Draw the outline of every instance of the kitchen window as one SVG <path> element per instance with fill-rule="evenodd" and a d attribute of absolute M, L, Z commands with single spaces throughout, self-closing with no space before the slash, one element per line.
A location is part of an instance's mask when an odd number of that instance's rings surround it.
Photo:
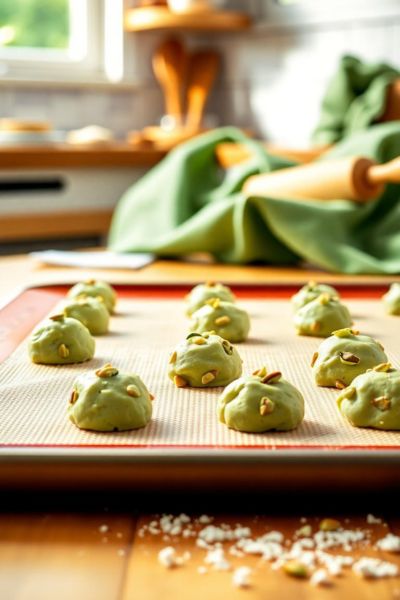
<path fill-rule="evenodd" d="M 36 80 L 84 82 L 115 82 L 123 79 L 123 0 L 1 0 L 0 7 L 0 78 L 10 80 Z"/>

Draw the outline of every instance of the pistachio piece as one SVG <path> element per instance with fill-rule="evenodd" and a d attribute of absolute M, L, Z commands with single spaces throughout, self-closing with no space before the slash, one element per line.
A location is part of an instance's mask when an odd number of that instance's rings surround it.
<path fill-rule="evenodd" d="M 178 375 L 175 375 L 173 379 L 176 386 L 177 387 L 179 388 L 187 386 L 187 381 L 182 377 Z"/>
<path fill-rule="evenodd" d="M 300 578 L 308 578 L 308 570 L 304 564 L 297 560 L 289 560 L 283 565 L 283 569 L 285 573 L 293 577 Z"/>
<path fill-rule="evenodd" d="M 216 371 L 209 371 L 202 376 L 201 381 L 204 385 L 205 385 L 213 381 L 216 377 Z"/>
<path fill-rule="evenodd" d="M 331 296 L 327 293 L 322 293 L 318 298 L 318 302 L 322 305 L 328 305 L 331 300 Z"/>
<path fill-rule="evenodd" d="M 311 367 L 313 367 L 318 358 L 318 352 L 314 352 L 313 356 L 312 357 L 311 363 Z"/>
<path fill-rule="evenodd" d="M 65 344 L 60 344 L 58 348 L 58 353 L 61 358 L 68 358 L 69 354 L 70 354 L 69 350 Z"/>
<path fill-rule="evenodd" d="M 379 372 L 389 372 L 392 368 L 392 367 L 391 363 L 381 363 L 379 364 L 373 368 L 374 371 Z"/>
<path fill-rule="evenodd" d="M 335 387 L 338 389 L 345 389 L 347 387 L 345 383 L 341 380 L 337 379 L 335 382 Z"/>
<path fill-rule="evenodd" d="M 78 392 L 74 389 L 71 394 L 70 399 L 70 404 L 74 404 L 78 398 L 79 396 Z"/>
<path fill-rule="evenodd" d="M 321 328 L 321 325 L 317 320 L 310 325 L 310 331 L 313 333 L 317 333 L 319 332 Z"/>
<path fill-rule="evenodd" d="M 192 338 L 193 337 L 200 336 L 200 338 L 203 334 L 196 332 L 192 332 L 186 336 L 186 340 L 188 340 Z"/>
<path fill-rule="evenodd" d="M 264 377 L 267 375 L 267 370 L 265 366 L 264 366 L 259 369 L 255 370 L 252 374 L 253 376 Z"/>
<path fill-rule="evenodd" d="M 321 521 L 319 525 L 319 529 L 322 531 L 335 531 L 341 528 L 341 524 L 338 520 L 330 518 L 326 518 Z"/>
<path fill-rule="evenodd" d="M 278 382 L 282 375 L 281 372 L 276 371 L 265 375 L 262 379 L 262 383 L 266 384 L 270 384 L 270 385 Z"/>
<path fill-rule="evenodd" d="M 207 343 L 205 339 L 202 337 L 196 337 L 193 341 L 194 344 L 199 345 L 203 345 Z"/>
<path fill-rule="evenodd" d="M 212 280 L 209 280 L 205 283 L 206 287 L 214 287 L 216 284 L 216 282 Z"/>
<path fill-rule="evenodd" d="M 98 377 L 105 378 L 116 376 L 119 372 L 118 369 L 112 366 L 111 363 L 107 363 L 104 365 L 99 369 L 95 371 L 95 373 Z"/>
<path fill-rule="evenodd" d="M 267 397 L 262 397 L 260 403 L 260 414 L 261 416 L 265 416 L 266 414 L 270 414 L 273 412 L 275 405 L 273 401 Z"/>
<path fill-rule="evenodd" d="M 219 327 L 221 327 L 227 325 L 231 322 L 231 318 L 228 316 L 226 314 L 215 319 L 214 323 Z"/>
<path fill-rule="evenodd" d="M 231 355 L 233 354 L 233 348 L 229 342 L 230 341 L 224 340 L 222 342 L 222 346 L 226 354 Z"/>
<path fill-rule="evenodd" d="M 169 360 L 169 364 L 171 364 L 175 362 L 177 358 L 177 353 L 178 352 L 174 351 L 171 356 Z"/>
<path fill-rule="evenodd" d="M 334 335 L 337 337 L 343 338 L 348 337 L 355 334 L 353 330 L 350 328 L 341 328 L 343 329 L 336 330 L 332 332 L 332 335 Z"/>
<path fill-rule="evenodd" d="M 53 315 L 49 317 L 49 319 L 56 322 L 56 321 L 60 321 L 64 320 L 65 316 L 63 313 L 58 313 L 60 314 Z"/>
<path fill-rule="evenodd" d="M 341 362 L 347 365 L 356 365 L 360 362 L 360 358 L 353 354 L 349 352 L 339 352 L 340 363 Z"/>
<path fill-rule="evenodd" d="M 136 398 L 140 396 L 140 393 L 138 389 L 135 385 L 131 384 L 127 386 L 126 390 L 129 396 L 133 397 L 137 397 Z"/>
<path fill-rule="evenodd" d="M 382 396 L 371 400 L 371 404 L 378 409 L 383 412 L 390 409 L 391 407 L 391 400 L 385 396 Z"/>

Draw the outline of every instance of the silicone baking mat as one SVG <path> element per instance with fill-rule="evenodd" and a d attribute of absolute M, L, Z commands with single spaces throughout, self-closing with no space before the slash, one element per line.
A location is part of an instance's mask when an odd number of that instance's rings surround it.
<path fill-rule="evenodd" d="M 28 358 L 26 338 L 0 366 L 0 444 L 4 447 L 28 446 L 39 447 L 210 448 L 313 448 L 317 449 L 380 448 L 400 448 L 400 433 L 353 428 L 343 420 L 336 406 L 337 390 L 316 387 L 312 379 L 310 360 L 322 339 L 295 336 L 292 322 L 292 313 L 289 301 L 272 299 L 240 300 L 240 305 L 250 312 L 252 326 L 249 341 L 236 345 L 243 360 L 243 373 L 249 373 L 264 364 L 270 369 L 282 371 L 284 377 L 298 387 L 304 395 L 306 406 L 305 420 L 297 430 L 284 433 L 246 434 L 233 431 L 217 421 L 216 406 L 221 389 L 177 389 L 166 375 L 169 357 L 175 346 L 188 333 L 188 321 L 184 315 L 183 299 L 130 298 L 125 296 L 118 304 L 118 314 L 112 317 L 110 334 L 96 338 L 96 358 L 84 364 L 68 366 L 44 366 L 31 364 Z M 137 431 L 101 434 L 79 430 L 68 420 L 66 410 L 74 378 L 89 369 L 95 369 L 108 361 L 124 370 L 138 373 L 155 396 L 153 418 L 147 427 Z M 399 318 L 386 316 L 379 300 L 346 300 L 358 329 L 379 339 L 384 345 L 390 360 L 396 368 L 400 368 Z"/>

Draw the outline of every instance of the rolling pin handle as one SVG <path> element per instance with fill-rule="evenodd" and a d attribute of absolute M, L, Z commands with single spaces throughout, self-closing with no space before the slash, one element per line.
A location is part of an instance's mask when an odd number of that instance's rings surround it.
<path fill-rule="evenodd" d="M 395 183 L 400 183 L 400 157 L 398 157 L 387 163 L 374 165 L 369 168 L 366 174 L 367 180 L 369 184 L 374 185 L 388 183 L 390 182 Z"/>

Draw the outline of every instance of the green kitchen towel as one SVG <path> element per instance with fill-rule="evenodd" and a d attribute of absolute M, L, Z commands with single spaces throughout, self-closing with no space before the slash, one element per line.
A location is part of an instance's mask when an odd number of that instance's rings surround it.
<path fill-rule="evenodd" d="M 329 84 L 322 102 L 320 120 L 312 136 L 312 141 L 317 144 L 332 144 L 357 131 L 365 129 L 375 122 L 383 114 L 386 104 L 387 87 L 392 81 L 400 76 L 400 72 L 386 64 L 366 64 L 352 56 L 344 56 L 340 62 L 338 69 Z"/>
<path fill-rule="evenodd" d="M 244 263 L 258 261 L 270 264 L 293 264 L 305 260 L 329 270 L 350 273 L 400 273 L 400 185 L 390 184 L 380 199 L 365 205 L 359 205 L 343 199 L 326 202 L 312 200 L 302 201 L 257 197 L 245 198 L 240 191 L 243 181 L 251 174 L 270 171 L 293 165 L 289 161 L 268 155 L 259 144 L 234 128 L 223 128 L 207 133 L 181 145 L 169 154 L 130 189 L 124 195 L 117 206 L 111 226 L 109 244 L 116 251 L 149 251 L 161 256 L 180 256 L 198 251 L 209 251 L 221 262 Z M 355 134 L 336 146 L 323 160 L 360 154 L 384 162 L 400 155 L 400 121 L 370 127 L 367 131 Z M 224 171 L 219 167 L 215 158 L 215 146 L 222 141 L 242 141 L 253 149 L 253 157 L 245 163 Z"/>

